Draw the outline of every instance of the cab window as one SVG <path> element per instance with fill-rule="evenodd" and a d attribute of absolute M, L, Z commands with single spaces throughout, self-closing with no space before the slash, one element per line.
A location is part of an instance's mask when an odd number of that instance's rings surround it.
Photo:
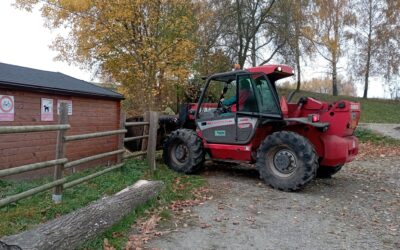
<path fill-rule="evenodd" d="M 218 115 L 220 113 L 216 112 L 217 108 L 221 108 L 218 102 L 228 99 L 236 97 L 236 85 L 235 81 L 228 82 L 222 81 L 211 80 L 204 94 L 204 98 L 201 104 L 199 111 L 199 118 L 206 118 L 212 116 Z"/>
<path fill-rule="evenodd" d="M 278 106 L 272 90 L 268 81 L 265 77 L 266 76 L 262 75 L 256 78 L 256 90 L 259 102 L 260 111 L 261 113 L 270 114 L 280 114 L 280 110 Z"/>
<path fill-rule="evenodd" d="M 239 111 L 248 112 L 252 112 L 256 113 L 259 112 L 259 111 L 256 99 L 257 100 L 253 86 L 254 86 L 254 82 L 253 78 L 249 75 L 244 75 L 246 76 L 240 76 L 238 77 L 239 87 L 239 92 L 238 96 L 239 98 L 237 103 L 238 107 L 237 107 Z"/>

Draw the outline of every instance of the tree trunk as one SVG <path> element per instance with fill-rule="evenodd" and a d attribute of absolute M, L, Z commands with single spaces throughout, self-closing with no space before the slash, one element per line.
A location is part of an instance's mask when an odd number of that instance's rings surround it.
<path fill-rule="evenodd" d="M 256 51 L 256 39 L 255 34 L 252 40 L 251 54 L 252 66 L 255 67 L 257 66 Z"/>
<path fill-rule="evenodd" d="M 340 16 L 339 12 L 341 11 L 339 7 L 340 5 L 337 1 L 334 12 L 335 14 L 335 19 L 333 24 L 334 34 L 334 40 L 333 38 L 334 45 L 330 48 L 332 51 L 332 92 L 333 96 L 337 96 L 338 95 L 337 76 L 337 64 L 339 59 L 340 53 L 340 37 L 339 30 Z"/>
<path fill-rule="evenodd" d="M 75 249 L 86 241 L 91 239 L 105 231 L 132 211 L 136 207 L 153 197 L 161 190 L 163 183 L 159 181 L 144 181 L 142 180 L 110 197 L 107 197 L 94 202 L 83 208 L 43 224 L 31 230 L 20 233 L 15 235 L 2 238 L 0 242 L 0 249 L 2 244 L 15 245 L 23 249 Z M 8 249 L 6 245 L 3 249 Z M 19 248 L 10 248 L 14 250 Z"/>
<path fill-rule="evenodd" d="M 298 41 L 299 37 L 297 37 L 296 46 L 296 58 L 297 74 L 297 82 L 296 91 L 298 91 L 300 90 L 301 82 L 301 73 L 300 56 L 299 39 Z"/>
<path fill-rule="evenodd" d="M 300 90 L 301 82 L 301 66 L 299 62 L 301 60 L 298 60 L 299 58 L 296 60 L 298 61 L 297 68 L 297 82 L 296 91 L 299 91 Z"/>
<path fill-rule="evenodd" d="M 333 96 L 337 96 L 338 95 L 337 80 L 337 64 L 336 60 L 337 59 L 333 60 L 332 65 L 332 92 Z"/>
<path fill-rule="evenodd" d="M 368 15 L 369 21 L 368 43 L 367 52 L 367 58 L 365 74 L 365 83 L 363 97 L 365 99 L 367 99 L 368 91 L 369 85 L 368 87 L 369 82 L 369 78 L 371 62 L 371 58 L 372 42 L 372 14 L 373 16 L 372 10 L 373 12 L 372 5 L 372 1 L 369 1 L 369 11 Z"/>
<path fill-rule="evenodd" d="M 256 32 L 254 32 L 252 39 L 251 54 L 252 66 L 255 67 L 257 66 L 256 51 Z M 253 16 L 252 21 L 252 28 L 255 28 L 255 20 Z"/>
<path fill-rule="evenodd" d="M 295 4 L 296 5 L 295 9 L 296 13 L 295 17 L 296 17 L 295 23 L 294 27 L 295 25 L 295 57 L 297 69 L 297 82 L 296 91 L 298 91 L 300 90 L 301 82 L 301 73 L 300 56 L 301 58 L 300 51 L 300 33 L 299 20 L 296 20 L 302 17 L 301 1 L 295 1 L 294 5 Z"/>
<path fill-rule="evenodd" d="M 363 97 L 365 99 L 367 99 L 368 91 L 369 85 L 368 87 L 369 79 L 370 63 L 370 51 L 368 51 L 367 60 L 366 70 L 365 75 L 365 83 Z"/>
<path fill-rule="evenodd" d="M 244 67 L 244 63 L 246 58 L 242 55 L 246 53 L 245 51 L 244 53 L 244 48 L 243 39 L 244 35 L 242 29 L 243 25 L 243 21 L 241 17 L 241 7 L 242 9 L 241 3 L 242 5 L 241 1 L 237 0 L 236 1 L 237 20 L 238 38 L 238 43 L 239 41 L 238 47 L 239 45 L 238 54 L 238 62 L 237 62 L 241 67 L 242 68 Z"/>

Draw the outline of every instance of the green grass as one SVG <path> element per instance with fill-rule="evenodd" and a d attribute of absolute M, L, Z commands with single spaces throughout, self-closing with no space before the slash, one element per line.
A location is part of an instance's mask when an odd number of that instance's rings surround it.
<path fill-rule="evenodd" d="M 130 161 L 124 167 L 120 169 L 96 178 L 89 182 L 65 190 L 62 204 L 54 204 L 51 199 L 51 191 L 43 192 L 4 207 L 0 209 L 1 214 L 0 229 L 0 236 L 8 235 L 29 229 L 36 224 L 55 218 L 57 216 L 68 213 L 86 205 L 90 202 L 100 198 L 105 195 L 110 195 L 120 190 L 138 180 L 144 173 L 146 166 L 143 162 L 137 161 Z M 0 198 L 21 192 L 48 182 L 52 179 L 45 177 L 44 179 L 31 181 L 26 180 L 22 181 L 0 181 Z M 94 172 L 99 169 L 92 169 L 73 174 L 68 177 L 70 179 L 76 179 L 87 175 Z"/>
<path fill-rule="evenodd" d="M 86 205 L 91 202 L 104 196 L 113 194 L 141 179 L 152 179 L 165 181 L 165 189 L 160 193 L 158 197 L 137 208 L 106 232 L 90 242 L 85 243 L 83 249 L 102 249 L 103 238 L 108 238 L 110 243 L 120 249 L 124 247 L 128 238 L 131 225 L 140 217 L 144 216 L 147 210 L 168 204 L 174 200 L 187 199 L 192 197 L 191 191 L 195 188 L 205 185 L 206 181 L 201 176 L 187 176 L 176 173 L 168 169 L 161 163 L 157 164 L 158 170 L 152 175 L 147 171 L 148 167 L 145 162 L 137 160 L 130 160 L 120 170 L 116 170 L 87 182 L 66 190 L 63 196 L 63 202 L 60 204 L 54 204 L 51 199 L 51 191 L 44 192 L 22 200 L 4 207 L 0 209 L 1 216 L 0 225 L 0 237 L 13 234 L 30 229 L 36 225 L 55 218 L 58 216 L 69 213 Z M 39 180 L 31 181 L 8 181 L 0 180 L 0 198 L 21 192 L 52 180 L 49 178 Z M 71 175 L 67 178 L 75 179 L 89 174 L 95 172 L 95 168 Z M 176 178 L 180 178 L 180 183 L 185 185 L 185 188 L 177 192 L 173 190 L 173 184 Z M 169 213 L 168 211 L 163 211 L 162 216 L 167 218 Z"/>
<path fill-rule="evenodd" d="M 136 209 L 104 233 L 93 240 L 84 244 L 81 249 L 101 249 L 102 247 L 104 238 L 107 238 L 110 244 L 118 249 L 124 249 L 126 243 L 128 239 L 131 227 L 130 226 L 139 218 L 145 216 L 145 212 L 154 208 L 167 206 L 167 205 L 176 200 L 184 200 L 193 198 L 192 190 L 203 186 L 207 183 L 203 177 L 194 175 L 184 175 L 171 171 L 164 165 L 158 165 L 158 170 L 152 175 L 151 179 L 156 180 L 160 180 L 164 182 L 165 186 L 164 190 L 159 194 L 157 198 L 151 200 L 144 205 Z M 178 192 L 173 189 L 173 184 L 176 178 L 180 178 L 180 184 L 182 184 L 184 188 Z M 159 216 L 165 219 L 171 218 L 171 212 L 167 209 L 160 212 Z M 150 178 L 150 174 L 146 174 L 147 178 Z M 113 234 L 118 236 L 116 238 Z"/>
<path fill-rule="evenodd" d="M 400 140 L 393 139 L 393 138 L 378 134 L 366 129 L 357 128 L 355 132 L 355 136 L 362 142 L 370 142 L 377 145 L 400 146 Z"/>
<path fill-rule="evenodd" d="M 296 101 L 302 96 L 307 96 L 315 98 L 323 101 L 332 102 L 340 100 L 348 100 L 361 103 L 361 113 L 360 122 L 369 123 L 400 123 L 400 102 L 398 101 L 382 99 L 366 99 L 354 97 L 344 96 L 332 96 L 332 95 L 316 93 L 312 92 L 301 91 L 296 93 L 292 101 Z M 285 89 L 278 89 L 279 94 L 287 97 L 291 90 Z"/>

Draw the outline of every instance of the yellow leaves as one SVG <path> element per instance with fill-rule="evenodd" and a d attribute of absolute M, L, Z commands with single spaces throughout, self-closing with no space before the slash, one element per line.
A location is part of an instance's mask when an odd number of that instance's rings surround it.
<path fill-rule="evenodd" d="M 106 79 L 111 79 L 121 84 L 117 89 L 125 95 L 130 104 L 126 106 L 136 105 L 138 110 L 143 109 L 159 109 L 172 101 L 176 99 L 176 86 L 185 84 L 194 58 L 196 46 L 195 40 L 196 22 L 192 0 L 117 0 L 113 1 L 105 0 L 48 0 L 40 2 L 42 14 L 49 28 L 68 27 L 70 32 L 67 36 L 59 37 L 54 41 L 53 46 L 59 53 L 59 59 L 65 60 L 97 68 L 93 69 Z M 21 7 L 32 7 L 39 4 L 39 0 L 17 0 Z"/>
<path fill-rule="evenodd" d="M 92 1 L 90 0 L 59 0 L 58 3 L 60 7 L 65 9 L 71 12 L 81 12 L 89 10 L 90 6 L 91 8 Z"/>
<path fill-rule="evenodd" d="M 33 7 L 37 4 L 38 4 L 39 0 L 15 0 L 14 6 L 20 9 L 25 9 L 27 11 L 32 11 Z"/>

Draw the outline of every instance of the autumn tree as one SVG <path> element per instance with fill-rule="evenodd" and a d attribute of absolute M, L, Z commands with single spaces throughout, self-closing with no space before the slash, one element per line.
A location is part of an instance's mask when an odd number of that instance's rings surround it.
<path fill-rule="evenodd" d="M 193 3 L 189 0 L 159 0 L 155 1 L 139 0 L 120 0 L 116 1 L 96 0 L 16 0 L 16 6 L 29 10 L 36 6 L 40 6 L 42 14 L 48 27 L 54 30 L 65 27 L 69 30 L 68 35 L 57 37 L 53 44 L 53 48 L 59 52 L 58 59 L 81 65 L 98 72 L 100 77 L 111 79 L 119 84 L 121 92 L 126 96 L 128 112 L 134 110 L 138 111 L 162 109 L 174 102 L 177 86 L 186 82 L 195 53 L 195 47 L 194 34 L 196 30 Z"/>
<path fill-rule="evenodd" d="M 379 61 L 382 66 L 384 72 L 383 76 L 386 82 L 387 88 L 390 92 L 391 97 L 398 100 L 400 95 L 400 28 L 400 1 L 392 1 L 386 0 L 387 7 L 384 14 L 385 16 L 385 21 L 382 25 L 381 31 L 377 35 L 382 37 L 382 48 L 380 51 L 378 58 Z"/>
<path fill-rule="evenodd" d="M 357 20 L 355 27 L 351 34 L 354 41 L 354 53 L 355 62 L 351 64 L 351 67 L 356 76 L 363 79 L 364 85 L 363 98 L 367 98 L 368 94 L 370 77 L 375 76 L 384 73 L 383 64 L 379 62 L 382 60 L 382 52 L 384 52 L 386 42 L 383 40 L 388 38 L 387 26 L 385 24 L 387 21 L 386 13 L 388 5 L 386 4 L 386 0 L 357 0 L 354 4 L 353 10 Z M 388 54 L 383 57 L 389 56 Z"/>
<path fill-rule="evenodd" d="M 280 17 L 274 33 L 281 38 L 275 40 L 280 42 L 276 46 L 280 46 L 282 41 L 285 41 L 279 53 L 286 63 L 296 67 L 296 74 L 297 80 L 296 91 L 300 90 L 301 82 L 301 61 L 309 58 L 314 54 L 315 50 L 312 42 L 315 36 L 311 24 L 312 16 L 310 15 L 311 1 L 309 0 L 282 0 L 277 3 L 278 12 Z"/>
<path fill-rule="evenodd" d="M 227 1 L 226 5 L 222 7 L 227 8 L 231 14 L 224 17 L 230 23 L 227 27 L 221 40 L 226 49 L 233 59 L 242 66 L 248 61 L 253 66 L 262 65 L 270 61 L 272 57 L 276 54 L 280 47 L 271 48 L 270 56 L 263 57 L 266 47 L 272 45 L 273 36 L 266 32 L 266 25 L 270 22 L 273 15 L 275 0 L 235 0 L 230 3 Z"/>
<path fill-rule="evenodd" d="M 329 63 L 330 71 L 332 78 L 332 93 L 334 96 L 338 95 L 338 86 L 337 82 L 338 68 L 338 64 L 339 60 L 343 54 L 344 44 L 347 38 L 346 35 L 347 27 L 355 22 L 355 19 L 350 5 L 351 1 L 349 0 L 314 0 L 313 8 L 314 22 L 313 26 L 315 34 L 316 34 L 314 42 L 316 48 L 319 55 Z"/>
<path fill-rule="evenodd" d="M 226 5 L 230 5 L 228 0 L 196 0 L 195 3 L 196 31 L 195 35 L 196 47 L 196 54 L 193 67 L 194 75 L 205 76 L 214 73 L 227 71 L 231 69 L 233 62 L 221 45 L 221 41 L 227 29 L 227 27 L 231 25 L 227 16 L 231 15 Z"/>
<path fill-rule="evenodd" d="M 363 78 L 364 86 L 363 98 L 367 98 L 370 85 L 371 77 L 378 77 L 381 82 L 385 81 L 385 88 L 389 90 L 389 95 L 395 99 L 399 74 L 400 56 L 400 35 L 398 31 L 400 28 L 400 5 L 399 1 L 381 0 L 356 0 L 353 10 L 357 18 L 357 22 L 351 35 L 354 40 L 355 49 L 354 50 L 354 56 L 355 62 L 351 65 L 356 77 Z"/>

